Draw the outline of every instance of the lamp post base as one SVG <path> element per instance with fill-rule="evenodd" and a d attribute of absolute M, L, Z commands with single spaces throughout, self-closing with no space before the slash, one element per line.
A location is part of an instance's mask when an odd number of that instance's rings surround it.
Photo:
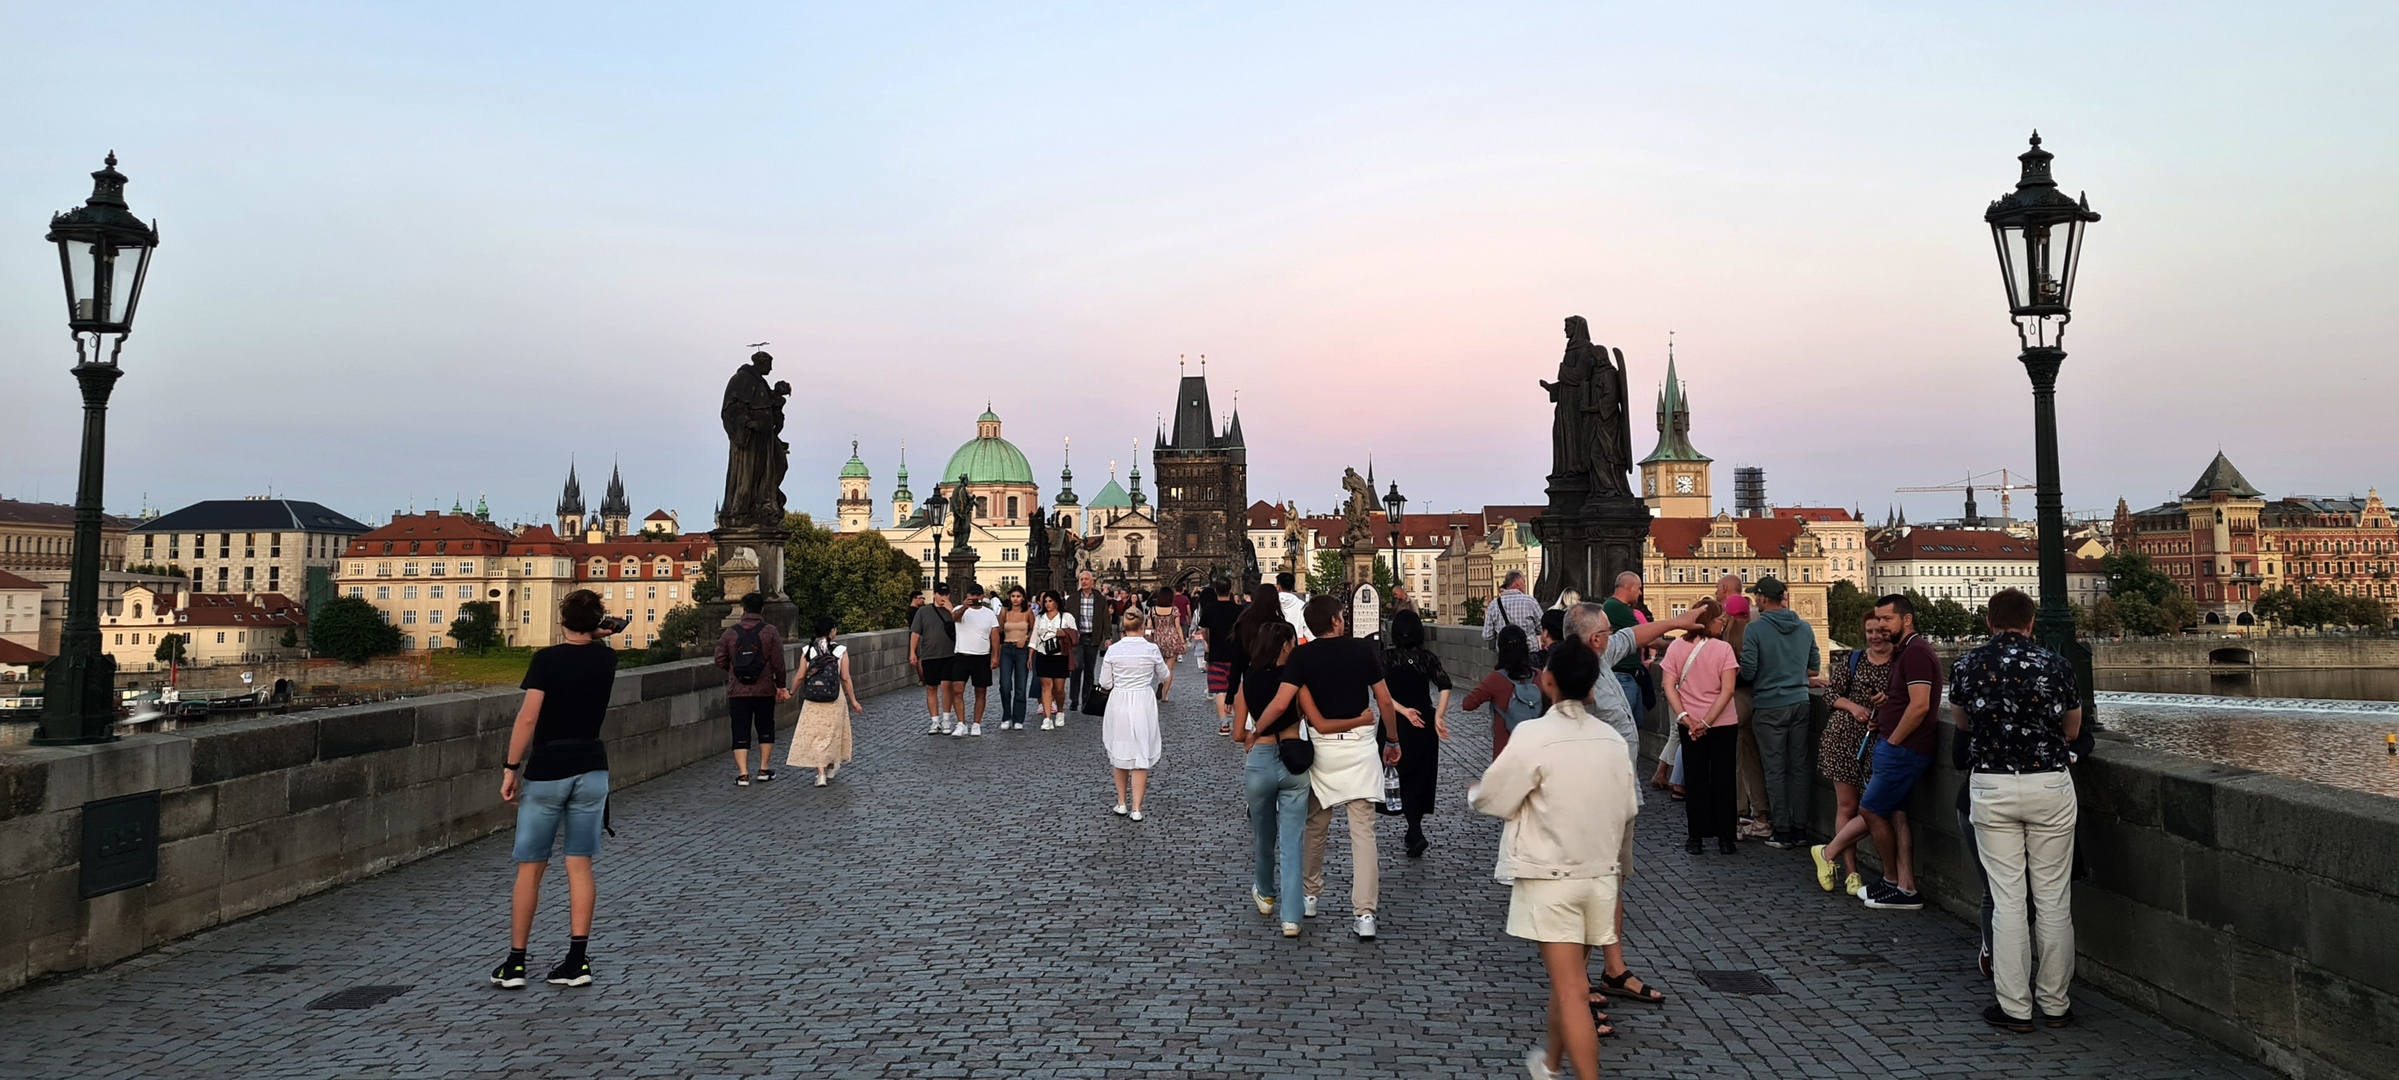
<path fill-rule="evenodd" d="M 33 745 L 66 745 L 104 743 L 119 739 L 114 729 L 116 719 L 115 660 L 107 653 L 97 651 L 73 652 L 57 657 L 45 666 L 44 709 L 38 733 L 31 741 Z"/>

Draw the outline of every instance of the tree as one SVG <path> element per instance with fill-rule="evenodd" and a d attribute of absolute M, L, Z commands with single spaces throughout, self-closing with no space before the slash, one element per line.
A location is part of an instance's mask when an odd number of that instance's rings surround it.
<path fill-rule="evenodd" d="M 722 597 L 722 585 L 718 570 L 718 556 L 712 552 L 702 560 L 700 578 L 691 585 L 691 598 L 697 603 L 705 604 L 719 601 Z"/>
<path fill-rule="evenodd" d="M 497 604 L 489 601 L 471 601 L 459 606 L 458 617 L 451 622 L 449 631 L 455 647 L 479 654 L 500 643 L 502 638 Z"/>
<path fill-rule="evenodd" d="M 1337 594 L 1347 583 L 1347 569 L 1343 552 L 1337 549 L 1320 549 L 1316 554 L 1315 563 L 1306 576 L 1306 589 L 1310 596 Z M 1383 611 L 1390 611 L 1391 590 L 1396 581 L 1388 563 L 1378 560 L 1374 564 L 1373 579 Z"/>
<path fill-rule="evenodd" d="M 2301 624 L 2297 616 L 2300 598 L 2296 592 L 2288 587 L 2278 587 L 2261 593 L 2252 604 L 2252 613 L 2258 620 L 2269 623 L 2290 626 Z"/>
<path fill-rule="evenodd" d="M 279 640 L 280 647 L 286 649 L 298 648 L 300 642 L 297 627 L 287 627 Z"/>
<path fill-rule="evenodd" d="M 399 651 L 401 642 L 398 628 L 388 623 L 377 609 L 362 597 L 338 597 L 326 602 L 309 626 L 309 645 L 316 655 L 340 659 L 352 664 L 361 664 L 373 657 Z"/>
<path fill-rule="evenodd" d="M 162 636 L 160 643 L 154 652 L 154 658 L 158 663 L 174 665 L 188 662 L 187 635 L 179 633 L 169 633 Z"/>
<path fill-rule="evenodd" d="M 1933 602 L 1929 613 L 1920 608 L 1918 619 L 1920 631 L 1937 638 L 1957 639 L 1972 636 L 1976 620 L 1974 615 L 1954 599 L 1945 597 Z"/>
<path fill-rule="evenodd" d="M 919 561 L 893 548 L 879 533 L 867 532 L 837 536 L 804 514 L 790 514 L 785 521 L 790 534 L 785 551 L 785 591 L 799 610 L 801 627 L 809 630 L 817 616 L 831 614 L 844 632 L 855 633 L 905 626 L 909 599 L 919 590 L 924 571 Z"/>
<path fill-rule="evenodd" d="M 2113 637 L 2122 635 L 2125 631 L 2125 623 L 2116 600 L 2112 597 L 2103 595 L 2095 599 L 2086 618 L 2077 621 L 2079 625 L 2095 636 Z"/>
<path fill-rule="evenodd" d="M 1463 601 L 1464 610 L 1461 625 L 1478 626 L 1484 625 L 1489 598 L 1470 597 Z"/>
<path fill-rule="evenodd" d="M 2200 622 L 2200 614 L 2194 601 L 2178 587 L 2172 589 L 2159 606 L 2161 627 L 2158 632 L 2166 634 L 2179 634 Z"/>
<path fill-rule="evenodd" d="M 1863 620 L 1873 608 L 1875 597 L 1862 591 L 1852 582 L 1842 580 L 1834 583 L 1828 592 L 1827 604 L 1828 634 L 1835 642 L 1851 648 L 1861 648 L 1865 646 Z"/>

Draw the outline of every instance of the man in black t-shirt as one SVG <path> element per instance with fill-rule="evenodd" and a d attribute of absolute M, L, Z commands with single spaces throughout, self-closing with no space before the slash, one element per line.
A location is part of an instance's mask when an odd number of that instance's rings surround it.
<path fill-rule="evenodd" d="M 1233 672 L 1243 658 L 1232 628 L 1240 613 L 1240 606 L 1229 598 L 1230 583 L 1218 582 L 1209 586 L 1204 595 L 1199 614 L 1199 633 L 1206 646 L 1206 676 L 1210 694 L 1215 697 L 1220 723 L 1219 735 L 1232 735 L 1232 700 L 1238 688 L 1233 679 Z"/>
<path fill-rule="evenodd" d="M 562 599 L 559 616 L 566 642 L 535 652 L 521 686 L 526 694 L 511 735 L 500 793 L 504 802 L 519 804 L 514 856 L 518 864 L 512 900 L 511 946 L 508 957 L 490 976 L 493 985 L 510 988 L 524 987 L 531 925 L 551 852 L 562 830 L 569 883 L 571 936 L 568 954 L 546 976 L 551 984 L 580 987 L 593 981 L 586 952 L 597 891 L 591 861 L 599 852 L 608 787 L 608 762 L 600 731 L 612 693 L 617 651 L 599 641 L 623 626 L 602 626 L 605 608 L 597 592 L 579 588 Z"/>

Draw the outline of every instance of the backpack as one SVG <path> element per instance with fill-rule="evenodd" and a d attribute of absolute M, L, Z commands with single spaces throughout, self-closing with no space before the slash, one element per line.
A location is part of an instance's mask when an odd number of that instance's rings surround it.
<path fill-rule="evenodd" d="M 1524 721 L 1540 716 L 1546 711 L 1547 701 L 1536 677 L 1523 680 L 1509 679 L 1512 687 L 1509 697 L 1503 701 L 1495 701 L 1494 705 L 1506 727 L 1511 733 Z"/>
<path fill-rule="evenodd" d="M 735 641 L 732 653 L 731 673 L 738 682 L 745 684 L 755 684 L 765 673 L 767 665 L 760 629 L 765 625 L 761 623 L 756 626 L 740 625 L 734 628 Z"/>
<path fill-rule="evenodd" d="M 809 702 L 833 702 L 839 700 L 841 689 L 839 658 L 834 651 L 820 643 L 810 646 L 807 666 L 802 683 L 802 696 Z"/>

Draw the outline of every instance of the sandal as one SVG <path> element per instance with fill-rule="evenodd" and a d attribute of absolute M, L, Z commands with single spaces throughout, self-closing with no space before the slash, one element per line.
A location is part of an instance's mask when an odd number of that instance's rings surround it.
<path fill-rule="evenodd" d="M 1602 974 L 1601 982 L 1608 993 L 1622 996 L 1630 1001 L 1654 1004 L 1665 1002 L 1667 996 L 1642 982 L 1630 968 L 1620 974 L 1611 976 Z M 1642 983 L 1637 988 L 1634 983 Z"/>
<path fill-rule="evenodd" d="M 751 781 L 748 773 L 736 774 L 733 782 L 738 786 L 750 786 Z"/>
<path fill-rule="evenodd" d="M 774 772 L 770 769 L 762 769 L 755 774 L 755 779 L 760 782 L 768 782 L 774 779 Z"/>
<path fill-rule="evenodd" d="M 1609 1021 L 1609 1016 L 1600 1010 L 1599 1006 L 1604 1003 L 1605 999 L 1603 995 L 1589 1003 L 1598 1037 L 1603 1039 L 1616 1037 L 1617 1033 Z"/>

